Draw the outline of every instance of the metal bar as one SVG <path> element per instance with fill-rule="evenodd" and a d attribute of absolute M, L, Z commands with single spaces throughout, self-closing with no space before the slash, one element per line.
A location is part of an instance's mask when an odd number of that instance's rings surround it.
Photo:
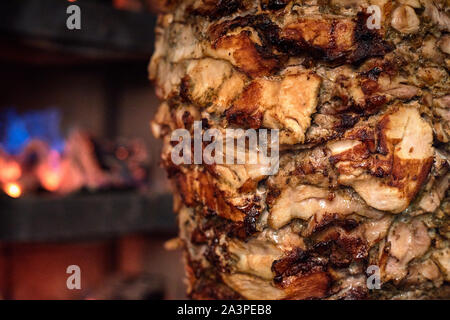
<path fill-rule="evenodd" d="M 72 240 L 88 238 L 108 237 L 135 232 L 175 232 L 175 217 L 172 213 L 172 197 L 168 195 L 150 197 L 132 192 L 107 192 L 96 194 L 81 194 L 64 197 L 57 197 L 31 196 L 18 199 L 0 198 L 0 241 L 10 242 L 47 241 L 53 241 Z"/>

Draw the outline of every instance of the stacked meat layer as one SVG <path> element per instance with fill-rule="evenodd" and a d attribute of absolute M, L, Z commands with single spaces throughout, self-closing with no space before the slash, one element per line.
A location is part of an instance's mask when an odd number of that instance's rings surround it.
<path fill-rule="evenodd" d="M 450 205 L 449 198 L 450 80 L 450 22 L 448 2 L 425 0 L 373 1 L 187 0 L 164 4 L 158 20 L 156 48 L 149 67 L 150 74 L 162 103 L 152 123 L 153 134 L 165 141 L 161 159 L 173 184 L 180 230 L 179 243 L 184 247 L 190 297 L 195 298 L 306 299 L 419 298 L 450 298 Z M 175 129 L 186 129 L 193 135 L 195 121 L 201 121 L 203 130 L 215 129 L 219 132 L 234 128 L 279 130 L 279 171 L 268 175 L 263 164 L 175 164 L 171 156 L 175 144 L 170 137 Z"/>

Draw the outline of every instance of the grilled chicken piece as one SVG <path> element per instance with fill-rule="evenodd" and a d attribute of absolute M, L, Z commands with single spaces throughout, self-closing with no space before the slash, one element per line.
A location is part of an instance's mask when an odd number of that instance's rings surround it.
<path fill-rule="evenodd" d="M 387 240 L 390 245 L 389 252 L 389 256 L 384 269 L 383 277 L 385 281 L 393 279 L 393 280 L 398 281 L 406 276 L 407 270 L 407 265 L 412 259 L 420 257 L 427 251 L 430 245 L 431 241 L 427 233 L 427 229 L 421 220 L 413 220 L 412 222 L 408 223 L 399 222 L 393 225 L 389 234 Z"/>
<path fill-rule="evenodd" d="M 233 104 L 231 108 L 227 110 L 226 115 L 229 122 L 244 127 L 258 128 L 263 127 L 267 128 L 280 129 L 280 143 L 291 144 L 304 142 L 306 129 L 310 126 L 311 118 L 311 114 L 315 112 L 317 103 L 317 97 L 321 80 L 316 74 L 308 72 L 286 75 L 281 79 L 262 79 L 256 80 L 249 84 L 242 94 Z"/>
<path fill-rule="evenodd" d="M 196 299 L 450 299 L 449 257 L 450 217 L 449 179 L 450 159 L 450 35 L 448 3 L 443 0 L 347 1 L 247 0 L 176 0 L 160 2 L 155 51 L 149 66 L 149 75 L 162 102 L 151 124 L 152 133 L 163 141 L 162 162 L 174 187 L 174 208 L 178 215 L 180 234 L 176 243 L 184 248 L 189 297 Z M 203 133 L 210 129 L 225 135 L 227 129 L 279 130 L 279 157 L 275 162 L 237 163 L 238 153 L 249 159 L 257 153 L 248 146 L 214 152 L 208 159 L 233 158 L 234 163 L 205 162 L 198 164 L 175 162 L 171 156 L 178 142 L 170 140 L 175 129 L 183 129 L 192 135 L 199 122 Z M 372 289 L 366 285 L 372 270 L 379 270 L 381 289 Z M 378 5 L 381 13 L 378 27 L 371 10 L 370 5 Z M 199 148 L 206 153 L 206 142 Z M 215 143 L 226 142 L 217 137 Z"/>
<path fill-rule="evenodd" d="M 429 124 L 421 118 L 419 112 L 414 108 L 402 106 L 397 110 L 382 117 L 377 123 L 377 136 L 371 137 L 372 141 L 368 143 L 352 140 L 343 140 L 327 144 L 331 150 L 333 160 L 339 172 L 339 183 L 350 186 L 365 200 L 367 204 L 377 209 L 397 213 L 401 212 L 407 208 L 410 202 L 415 196 L 429 173 L 433 159 L 432 136 L 432 130 Z M 365 135 L 368 131 L 363 127 L 359 127 L 346 133 L 346 137 L 357 137 L 363 130 Z M 381 151 L 370 155 L 371 144 L 377 139 L 377 149 Z M 365 172 L 364 167 L 369 173 Z"/>
<path fill-rule="evenodd" d="M 374 209 L 367 206 L 358 196 L 344 190 L 342 191 L 331 192 L 325 189 L 306 185 L 301 185 L 294 188 L 290 188 L 284 189 L 271 208 L 268 223 L 270 227 L 277 229 L 283 226 L 295 218 L 299 218 L 305 220 L 310 220 L 310 217 L 318 225 L 326 214 L 338 215 L 342 217 L 355 213 L 363 216 L 376 217 L 381 217 L 382 213 Z"/>

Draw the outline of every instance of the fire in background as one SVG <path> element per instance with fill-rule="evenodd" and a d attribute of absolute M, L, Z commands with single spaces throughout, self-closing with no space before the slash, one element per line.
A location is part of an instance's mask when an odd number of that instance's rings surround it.
<path fill-rule="evenodd" d="M 82 190 L 95 191 L 109 189 L 146 188 L 149 180 L 149 157 L 144 143 L 138 139 L 111 141 L 96 138 L 85 131 L 74 128 L 65 140 L 60 130 L 60 115 L 57 109 L 35 111 L 19 114 L 15 110 L 10 109 L 0 115 L 0 185 L 4 193 L 13 198 L 17 198 L 27 193 L 48 192 L 63 194 L 67 194 Z"/>

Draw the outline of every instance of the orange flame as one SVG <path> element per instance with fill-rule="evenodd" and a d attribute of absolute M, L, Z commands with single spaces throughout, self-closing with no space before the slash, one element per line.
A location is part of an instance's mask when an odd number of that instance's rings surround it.
<path fill-rule="evenodd" d="M 9 161 L 0 166 L 0 181 L 5 182 L 9 182 L 18 180 L 21 176 L 22 175 L 22 171 L 20 166 L 17 162 L 13 161 Z"/>
<path fill-rule="evenodd" d="M 45 163 L 40 164 L 37 170 L 37 175 L 41 184 L 43 188 L 50 192 L 54 192 L 58 190 L 60 186 L 62 178 L 61 171 L 61 157 L 59 153 L 55 150 L 51 150 L 47 158 Z"/>
<path fill-rule="evenodd" d="M 12 198 L 19 198 L 22 194 L 22 190 L 19 184 L 15 183 L 7 183 L 4 188 L 5 193 Z"/>
<path fill-rule="evenodd" d="M 53 192 L 57 191 L 59 187 L 61 182 L 61 178 L 59 172 L 54 171 L 50 170 L 46 170 L 46 172 L 42 175 L 41 179 L 41 183 L 44 188 L 48 191 Z"/>

